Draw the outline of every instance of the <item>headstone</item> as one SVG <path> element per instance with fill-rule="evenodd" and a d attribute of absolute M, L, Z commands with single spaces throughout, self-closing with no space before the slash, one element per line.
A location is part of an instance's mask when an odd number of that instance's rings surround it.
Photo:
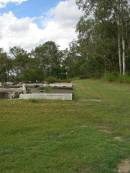
<path fill-rule="evenodd" d="M 26 85 L 24 83 L 22 86 L 23 94 L 26 94 L 27 93 L 26 89 Z"/>

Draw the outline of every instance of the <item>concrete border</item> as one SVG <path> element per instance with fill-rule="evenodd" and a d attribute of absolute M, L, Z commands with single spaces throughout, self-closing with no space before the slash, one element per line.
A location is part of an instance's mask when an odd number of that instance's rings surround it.
<path fill-rule="evenodd" d="M 36 99 L 36 100 L 40 99 L 43 100 L 41 99 L 46 100 L 68 100 L 69 101 L 70 99 L 70 102 L 73 98 L 73 94 L 71 93 L 34 93 L 32 94 L 20 94 L 20 97 L 18 98 L 22 99 L 26 99 L 27 100 L 32 99 Z"/>

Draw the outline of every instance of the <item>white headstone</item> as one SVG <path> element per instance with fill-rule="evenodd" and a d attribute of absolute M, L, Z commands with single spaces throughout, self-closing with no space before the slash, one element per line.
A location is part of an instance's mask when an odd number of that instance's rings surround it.
<path fill-rule="evenodd" d="M 26 85 L 24 83 L 22 86 L 23 94 L 24 94 L 28 93 L 26 91 Z"/>

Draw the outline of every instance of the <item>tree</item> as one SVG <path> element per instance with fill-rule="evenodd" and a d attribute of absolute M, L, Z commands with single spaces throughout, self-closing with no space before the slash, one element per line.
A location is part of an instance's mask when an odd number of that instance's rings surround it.
<path fill-rule="evenodd" d="M 7 55 L 3 50 L 4 49 L 0 49 L 0 81 L 3 81 L 4 82 L 8 80 L 9 78 L 9 74 L 11 67 L 11 61 Z"/>
<path fill-rule="evenodd" d="M 11 55 L 12 53 L 13 63 L 13 72 L 16 78 L 15 80 L 22 81 L 33 81 L 31 82 L 42 81 L 44 78 L 44 76 L 42 72 L 38 66 L 38 62 L 36 58 L 34 57 L 29 53 L 23 49 L 22 49 L 18 47 L 14 47 L 10 49 Z"/>
<path fill-rule="evenodd" d="M 96 57 L 100 58 L 103 63 L 104 72 L 108 71 L 113 72 L 111 71 L 116 72 L 119 68 L 120 74 L 126 75 L 126 65 L 127 61 L 126 55 L 128 55 L 129 47 L 128 45 L 129 41 L 130 12 L 128 2 L 127 0 L 115 0 L 111 1 L 105 0 L 78 0 L 77 4 L 78 4 L 79 8 L 83 10 L 84 14 L 80 20 L 77 26 L 77 30 L 79 33 L 79 41 L 80 45 L 84 45 L 84 49 L 86 53 L 85 57 L 86 56 L 89 60 L 90 58 L 95 59 L 94 57 Z"/>
<path fill-rule="evenodd" d="M 28 69 L 29 55 L 24 49 L 18 47 L 14 47 L 10 49 L 10 52 L 13 59 L 13 69 L 14 73 L 18 80 L 22 80 L 22 76 L 23 76 L 25 70 Z"/>
<path fill-rule="evenodd" d="M 51 76 L 58 77 L 59 70 L 61 67 L 62 53 L 58 50 L 58 46 L 54 43 L 56 42 L 49 41 L 44 44 L 37 47 L 35 49 L 32 54 L 33 54 L 33 55 L 38 61 L 39 67 L 43 72 L 45 76 L 46 77 Z"/>

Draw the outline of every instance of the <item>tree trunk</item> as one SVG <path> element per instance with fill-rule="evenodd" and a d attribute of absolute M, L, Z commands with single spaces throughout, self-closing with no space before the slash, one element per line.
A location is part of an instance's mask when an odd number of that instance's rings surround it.
<path fill-rule="evenodd" d="M 120 4 L 120 0 L 118 0 L 118 15 L 117 20 L 118 34 L 118 53 L 119 67 L 119 71 L 121 76 L 122 74 L 122 60 L 121 51 L 122 47 L 121 42 L 121 29 L 120 16 L 121 9 L 119 8 L 121 8 Z"/>
<path fill-rule="evenodd" d="M 120 27 L 120 23 L 118 21 L 118 55 L 119 63 L 119 67 L 120 75 L 122 75 L 122 64 L 121 51 L 121 42 L 120 29 L 119 29 Z"/>
<path fill-rule="evenodd" d="M 123 70 L 123 75 L 126 75 L 126 63 L 125 50 L 125 41 L 123 35 L 122 38 L 122 56 Z"/>

